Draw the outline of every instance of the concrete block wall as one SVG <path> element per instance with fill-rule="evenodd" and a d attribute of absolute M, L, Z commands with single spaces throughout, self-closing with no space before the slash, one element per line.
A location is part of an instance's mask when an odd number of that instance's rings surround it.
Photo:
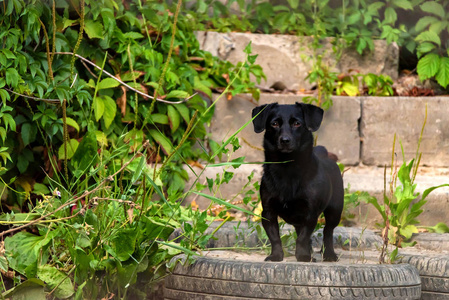
<path fill-rule="evenodd" d="M 353 166 L 361 164 L 371 166 L 391 165 L 392 147 L 395 132 L 398 140 L 395 149 L 399 163 L 403 161 L 399 139 L 403 145 L 406 161 L 410 160 L 416 156 L 418 143 L 425 117 L 427 103 L 427 120 L 420 147 L 422 154 L 421 165 L 433 167 L 449 167 L 449 124 L 447 114 L 449 110 L 449 97 L 351 97 L 335 96 L 333 100 L 333 106 L 325 113 L 322 125 L 317 132 L 317 144 L 323 145 L 330 151 L 336 154 L 342 163 L 349 166 Z M 262 94 L 260 100 L 257 104 L 246 95 L 237 96 L 230 100 L 221 99 L 216 103 L 215 113 L 210 129 L 213 139 L 220 141 L 229 137 L 251 119 L 251 110 L 258 105 L 276 102 L 283 104 L 292 104 L 302 100 L 302 96 L 279 94 Z M 235 153 L 236 156 L 245 156 L 247 161 L 263 161 L 264 157 L 261 149 L 262 145 L 263 133 L 255 134 L 251 123 L 237 135 L 241 140 L 242 148 Z"/>
<path fill-rule="evenodd" d="M 425 117 L 427 103 L 427 118 L 419 151 L 422 152 L 421 164 L 433 167 L 449 167 L 449 97 L 361 97 L 362 116 L 361 120 L 360 133 L 362 140 L 362 151 L 360 161 L 367 165 L 391 165 L 392 153 L 392 146 L 395 132 L 403 146 L 407 162 L 416 156 L 418 143 Z M 402 162 L 401 146 L 397 143 L 395 149 L 399 162 Z"/>
<path fill-rule="evenodd" d="M 336 97 L 333 99 L 334 105 L 330 110 L 325 112 L 322 125 L 317 132 L 317 144 L 326 146 L 328 150 L 338 155 L 342 163 L 350 165 L 355 165 L 359 163 L 360 159 L 360 138 L 358 122 L 361 116 L 360 100 L 356 98 L 344 97 Z M 251 111 L 255 106 L 276 102 L 280 104 L 292 104 L 302 101 L 302 97 L 295 95 L 267 94 L 262 94 L 258 103 L 249 100 L 249 96 L 243 95 L 237 96 L 230 100 L 221 99 L 216 103 L 215 114 L 211 123 L 210 129 L 212 138 L 218 141 L 224 141 L 251 119 Z M 251 123 L 237 135 L 241 140 L 242 147 L 235 154 L 235 156 L 245 156 L 247 161 L 256 162 L 264 161 L 264 157 L 262 149 L 263 133 L 256 134 L 253 129 L 253 125 Z"/>
<path fill-rule="evenodd" d="M 425 116 L 426 102 L 428 111 L 426 124 L 420 149 L 423 153 L 421 164 L 431 168 L 421 168 L 415 182 L 419 193 L 433 186 L 449 183 L 449 124 L 447 114 L 449 110 L 449 97 L 384 97 L 333 97 L 334 105 L 325 113 L 322 126 L 317 132 L 318 144 L 324 145 L 330 151 L 338 155 L 341 162 L 350 168 L 344 175 L 345 188 L 349 184 L 352 191 L 366 191 L 382 201 L 384 184 L 384 165 L 390 165 L 393 139 L 395 133 L 402 142 L 407 162 L 415 157 L 417 144 Z M 240 95 L 228 101 L 224 96 L 217 102 L 214 116 L 209 129 L 212 138 L 218 141 L 225 140 L 251 119 L 251 110 L 258 105 L 275 102 L 282 104 L 292 104 L 302 99 L 298 95 L 262 94 L 259 103 L 255 103 L 250 96 Z M 423 213 L 419 218 L 421 225 L 432 226 L 439 222 L 449 223 L 449 186 L 435 190 L 429 196 Z M 236 172 L 230 184 L 224 184 L 216 194 L 223 199 L 242 200 L 241 190 L 248 182 L 248 176 L 254 171 L 252 182 L 261 180 L 262 168 L 260 164 L 247 164 L 235 169 L 229 167 L 228 171 Z M 256 134 L 251 123 L 238 134 L 242 146 L 231 158 L 246 156 L 245 162 L 262 162 L 264 158 L 262 147 L 263 133 Z M 362 204 L 354 212 L 357 216 L 356 223 L 371 226 L 380 221 L 380 214 L 370 205 Z M 215 178 L 217 174 L 222 174 L 226 167 L 215 167 L 196 171 L 197 175 L 204 171 L 199 182 L 204 183 L 207 178 Z M 211 202 L 207 198 L 187 197 L 185 204 L 195 199 L 201 209 L 206 209 Z M 400 147 L 398 142 L 396 148 L 399 163 L 402 163 L 402 156 Z M 388 169 L 386 181 L 390 180 Z M 191 175 L 192 182 L 196 177 Z M 190 168 L 185 169 L 190 172 Z"/>

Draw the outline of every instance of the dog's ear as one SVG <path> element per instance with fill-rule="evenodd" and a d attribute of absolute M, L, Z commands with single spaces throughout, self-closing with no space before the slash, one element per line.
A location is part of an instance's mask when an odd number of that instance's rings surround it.
<path fill-rule="evenodd" d="M 324 110 L 319 107 L 310 104 L 300 103 L 296 102 L 296 105 L 300 107 L 302 109 L 306 126 L 310 131 L 314 132 L 318 130 L 321 124 L 323 118 Z"/>
<path fill-rule="evenodd" d="M 264 131 L 268 115 L 270 111 L 277 103 L 272 103 L 267 105 L 267 104 L 256 107 L 252 110 L 252 116 L 253 120 L 254 130 L 256 133 L 260 133 Z"/>

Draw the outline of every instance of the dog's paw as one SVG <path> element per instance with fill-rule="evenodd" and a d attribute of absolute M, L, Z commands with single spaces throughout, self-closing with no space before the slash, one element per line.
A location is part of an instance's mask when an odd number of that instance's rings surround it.
<path fill-rule="evenodd" d="M 296 258 L 298 262 L 316 262 L 316 259 L 311 257 L 311 255 L 297 255 Z"/>
<path fill-rule="evenodd" d="M 274 254 L 267 256 L 264 261 L 269 261 L 278 262 L 283 260 L 283 256 L 281 255 L 272 255 Z"/>
<path fill-rule="evenodd" d="M 328 262 L 334 262 L 338 261 L 338 256 L 334 253 L 332 254 L 327 254 L 329 255 L 324 254 L 323 257 L 323 261 Z"/>

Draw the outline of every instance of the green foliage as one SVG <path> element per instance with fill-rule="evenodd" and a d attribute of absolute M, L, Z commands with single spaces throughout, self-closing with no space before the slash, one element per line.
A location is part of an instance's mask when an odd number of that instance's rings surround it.
<path fill-rule="evenodd" d="M 172 25 L 175 6 L 151 1 L 134 1 L 124 4 L 120 1 L 106 0 L 98 4 L 86 2 L 84 16 L 80 17 L 80 6 L 82 2 L 56 1 L 56 15 L 52 15 L 52 6 L 37 0 L 26 3 L 21 0 L 5 1 L 0 9 L 0 41 L 3 46 L 0 52 L 0 136 L 3 143 L 0 153 L 2 164 L 3 180 L 8 181 L 13 178 L 32 177 L 42 179 L 42 169 L 53 174 L 52 168 L 68 159 L 68 172 L 79 178 L 80 169 L 85 170 L 87 159 L 82 160 L 78 147 L 90 135 L 90 144 L 97 143 L 102 146 L 90 148 L 105 154 L 114 149 L 121 134 L 131 129 L 141 143 L 146 138 L 150 139 L 154 162 L 173 152 L 174 146 L 180 142 L 195 111 L 202 113 L 208 111 L 194 130 L 192 139 L 186 140 L 180 154 L 193 161 L 204 155 L 201 151 L 191 151 L 196 140 L 206 140 L 206 131 L 203 124 L 209 122 L 214 110 L 208 108 L 208 100 L 213 90 L 227 87 L 230 94 L 249 92 L 258 97 L 258 91 L 249 79 L 251 73 L 259 80 L 265 76 L 260 67 L 254 64 L 255 57 L 248 63 L 230 64 L 200 50 L 188 19 L 181 14 L 177 20 L 175 33 Z M 47 46 L 58 53 L 72 51 L 78 40 L 82 41 L 77 53 L 100 67 L 100 72 L 79 57 L 71 69 L 71 55 L 47 53 Z M 136 93 L 109 76 L 106 72 L 116 76 L 129 86 L 145 94 L 153 95 L 155 91 L 166 103 L 157 101 L 154 105 L 149 98 Z M 8 205 L 20 210 L 20 206 L 13 193 L 8 198 Z M 169 61 L 165 61 L 173 35 L 174 40 L 173 53 Z M 182 104 L 174 103 L 196 93 L 201 93 Z M 68 135 L 64 137 L 64 118 L 68 128 Z M 65 98 L 67 105 L 66 110 L 60 105 Z M 162 70 L 167 62 L 167 71 L 162 75 Z M 159 79 L 163 75 L 163 85 L 159 86 Z M 83 33 L 80 37 L 82 20 L 84 24 Z M 21 97 L 17 94 L 26 95 L 33 98 Z M 56 28 L 51 24 L 54 17 Z"/>
<path fill-rule="evenodd" d="M 418 63 L 417 69 L 420 79 L 423 80 L 430 78 L 435 78 L 438 83 L 445 88 L 449 85 L 449 50 L 448 45 L 442 45 L 440 36 L 449 34 L 449 4 L 442 1 L 426 1 L 419 6 L 422 12 L 426 13 L 427 15 L 421 18 L 416 25 L 416 31 L 419 33 L 414 40 L 418 43 L 417 50 L 417 54 L 420 59 Z"/>
<path fill-rule="evenodd" d="M 112 298 L 145 299 L 150 285 L 165 275 L 167 262 L 181 251 L 191 256 L 204 247 L 212 235 L 206 235 L 205 231 L 214 218 L 202 212 L 182 207 L 182 201 L 195 189 L 185 191 L 185 183 L 188 178 L 184 163 L 201 159 L 208 162 L 236 147 L 235 141 L 209 148 L 206 127 L 214 112 L 214 105 L 210 103 L 212 90 L 224 90 L 229 95 L 246 92 L 258 95 L 255 84 L 248 79 L 251 74 L 259 81 L 264 75 L 251 53 L 251 46 L 246 48 L 247 60 L 236 65 L 222 61 L 201 50 L 186 16 L 180 15 L 176 18 L 176 6 L 156 1 L 59 1 L 53 2 L 13 0 L 0 2 L 0 136 L 2 143 L 0 150 L 0 190 L 2 210 L 0 224 L 10 229 L 0 234 L 5 236 L 5 252 L 0 255 L 0 269 L 16 271 L 15 287 L 1 295 L 17 297 L 34 293 L 36 300 L 43 297 L 86 299 Z M 170 235 L 178 228 L 183 228 L 188 239 L 176 240 Z M 228 202 L 215 196 L 210 199 L 222 205 Z M 232 208 L 242 210 L 238 205 L 228 204 Z M 150 96 L 156 94 L 159 99 L 153 101 Z M 76 51 L 78 56 L 74 56 L 67 51 Z M 225 180 L 233 178 L 227 172 Z M 217 216 L 226 216 L 224 211 Z"/>
<path fill-rule="evenodd" d="M 378 75 L 371 73 L 366 74 L 362 74 L 356 73 L 357 74 L 340 76 L 337 84 L 336 93 L 338 95 L 342 95 L 355 96 L 367 94 L 371 96 L 392 96 L 394 92 L 392 86 L 394 81 L 387 75 Z"/>
<path fill-rule="evenodd" d="M 374 0 L 352 1 L 343 1 L 338 3 L 332 3 L 327 0 L 307 0 L 303 1 L 289 0 L 275 4 L 269 2 L 245 1 L 228 1 L 225 5 L 215 0 L 201 0 L 199 1 L 187 1 L 186 8 L 186 14 L 199 30 L 215 30 L 223 32 L 231 31 L 294 34 L 301 36 L 326 37 L 335 37 L 342 40 L 344 47 L 353 47 L 360 54 L 374 50 L 374 39 L 382 39 L 390 43 L 395 42 L 411 51 L 417 53 L 419 60 L 417 71 L 422 81 L 433 77 L 445 89 L 449 84 L 449 60 L 448 45 L 442 44 L 440 37 L 449 34 L 449 3 L 441 0 L 396 0 L 380 1 Z M 398 15 L 423 14 L 416 24 L 401 23 Z M 315 74 L 311 76 L 322 80 L 322 75 Z"/>

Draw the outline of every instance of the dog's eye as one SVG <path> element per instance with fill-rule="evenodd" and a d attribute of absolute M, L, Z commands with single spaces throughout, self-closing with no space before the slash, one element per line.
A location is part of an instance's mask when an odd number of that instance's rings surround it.
<path fill-rule="evenodd" d="M 279 122 L 277 121 L 273 121 L 271 124 L 272 127 L 277 128 L 279 127 Z"/>
<path fill-rule="evenodd" d="M 301 123 L 298 121 L 294 121 L 293 123 L 293 127 L 297 128 L 301 126 Z"/>

